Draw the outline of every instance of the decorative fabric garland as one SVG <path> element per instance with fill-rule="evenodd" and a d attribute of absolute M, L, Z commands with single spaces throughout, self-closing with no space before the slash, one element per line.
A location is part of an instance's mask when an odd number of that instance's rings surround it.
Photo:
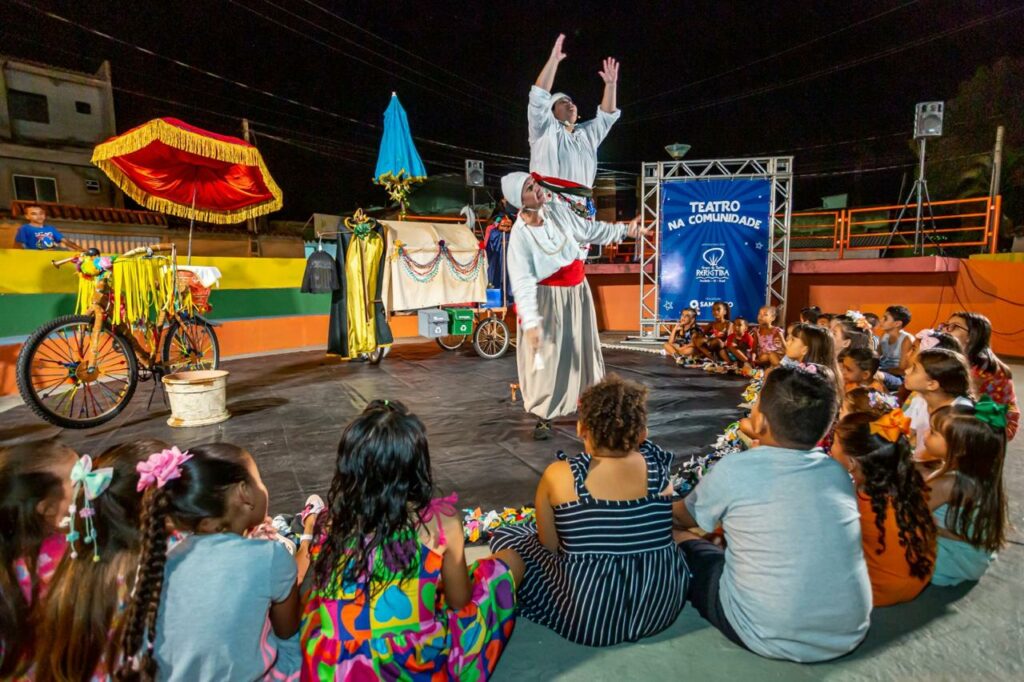
<path fill-rule="evenodd" d="M 439 240 L 437 253 L 427 262 L 417 262 L 407 250 L 404 242 L 397 240 L 395 244 L 396 255 L 400 259 L 403 270 L 411 279 L 421 283 L 431 282 L 438 275 L 442 261 L 446 263 L 449 271 L 453 277 L 464 282 L 471 282 L 479 276 L 484 262 L 484 251 L 478 248 L 472 258 L 466 263 L 459 262 L 444 240 Z"/>

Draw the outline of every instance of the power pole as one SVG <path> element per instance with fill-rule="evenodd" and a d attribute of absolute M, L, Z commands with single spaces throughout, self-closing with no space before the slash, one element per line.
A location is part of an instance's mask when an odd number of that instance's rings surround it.
<path fill-rule="evenodd" d="M 246 220 L 247 233 L 249 238 L 249 255 L 256 257 L 260 256 L 260 247 L 258 235 L 257 223 L 255 219 L 250 218 Z M 243 139 L 247 142 L 251 144 L 251 133 L 248 118 L 242 118 L 242 127 Z"/>

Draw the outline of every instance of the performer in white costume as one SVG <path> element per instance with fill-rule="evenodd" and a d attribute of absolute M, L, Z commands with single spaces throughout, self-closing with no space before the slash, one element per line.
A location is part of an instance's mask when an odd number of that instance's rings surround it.
<path fill-rule="evenodd" d="M 605 58 L 600 75 L 605 84 L 603 97 L 595 118 L 584 122 L 578 122 L 578 110 L 571 98 L 565 92 L 551 93 L 559 63 L 567 56 L 562 50 L 565 35 L 559 35 L 548 60 L 530 91 L 528 113 L 530 147 L 531 151 L 530 170 L 542 176 L 570 181 L 586 188 L 593 188 L 597 170 L 597 149 L 621 114 L 616 105 L 616 95 L 619 65 L 615 59 Z"/>
<path fill-rule="evenodd" d="M 642 234 L 639 217 L 628 223 L 616 224 L 584 219 L 564 204 L 557 201 L 530 174 L 518 172 L 502 177 L 502 190 L 507 201 L 520 210 L 510 235 L 507 255 L 508 271 L 519 319 L 517 331 L 517 370 L 525 409 L 539 418 L 533 437 L 539 440 L 550 438 L 551 419 L 575 412 L 581 392 L 604 377 L 604 367 L 592 295 L 585 277 L 580 250 L 583 243 L 614 243 Z"/>

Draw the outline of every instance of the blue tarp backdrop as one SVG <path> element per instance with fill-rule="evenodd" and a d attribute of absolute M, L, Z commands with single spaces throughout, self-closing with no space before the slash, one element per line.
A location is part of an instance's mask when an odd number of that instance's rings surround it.
<path fill-rule="evenodd" d="M 743 317 L 755 325 L 758 308 L 766 304 L 766 274 L 769 254 L 771 181 L 767 179 L 667 181 L 661 184 L 659 297 L 660 317 L 666 319 L 677 318 L 686 307 L 698 308 L 700 320 L 712 320 L 711 306 L 722 299 L 731 305 L 731 318 Z"/>

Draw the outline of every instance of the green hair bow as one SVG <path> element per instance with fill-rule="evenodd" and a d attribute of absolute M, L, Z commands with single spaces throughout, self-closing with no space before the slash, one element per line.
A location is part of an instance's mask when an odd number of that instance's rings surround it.
<path fill-rule="evenodd" d="M 983 395 L 975 406 L 975 416 L 980 420 L 997 430 L 1004 430 L 1007 425 L 1007 406 L 996 402 L 988 395 Z"/>

